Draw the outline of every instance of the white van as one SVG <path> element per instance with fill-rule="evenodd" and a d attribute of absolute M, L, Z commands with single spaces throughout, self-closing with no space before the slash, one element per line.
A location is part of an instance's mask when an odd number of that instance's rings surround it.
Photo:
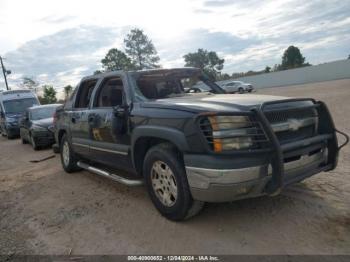
<path fill-rule="evenodd" d="M 7 91 L 0 91 L 0 131 L 3 136 L 7 136 L 10 139 L 19 136 L 19 121 L 22 115 L 25 111 L 28 108 L 35 105 L 40 105 L 39 101 L 37 97 L 34 93 L 29 90 L 9 90 Z"/>

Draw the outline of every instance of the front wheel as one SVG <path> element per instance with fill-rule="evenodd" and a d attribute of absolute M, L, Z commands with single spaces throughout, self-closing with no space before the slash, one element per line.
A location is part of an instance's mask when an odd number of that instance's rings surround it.
<path fill-rule="evenodd" d="M 244 90 L 241 86 L 238 90 L 238 91 L 240 94 L 244 93 Z"/>
<path fill-rule="evenodd" d="M 183 163 L 175 149 L 171 144 L 166 143 L 162 143 L 151 148 L 147 153 L 144 162 L 143 172 L 148 192 L 153 203 L 160 213 L 165 217 L 171 220 L 178 221 L 190 218 L 198 213 L 202 208 L 204 204 L 203 202 L 194 200 L 191 195 Z"/>
<path fill-rule="evenodd" d="M 60 150 L 61 162 L 64 170 L 68 173 L 71 173 L 80 170 L 80 169 L 77 165 L 78 160 L 74 153 L 68 140 L 66 135 L 63 135 L 60 145 Z"/>
<path fill-rule="evenodd" d="M 21 137 L 21 140 L 22 144 L 27 144 L 28 143 L 26 139 L 25 141 L 25 138 Z"/>
<path fill-rule="evenodd" d="M 31 135 L 30 136 L 30 141 L 32 146 L 35 151 L 39 150 L 39 146 L 37 144 L 34 137 Z"/>

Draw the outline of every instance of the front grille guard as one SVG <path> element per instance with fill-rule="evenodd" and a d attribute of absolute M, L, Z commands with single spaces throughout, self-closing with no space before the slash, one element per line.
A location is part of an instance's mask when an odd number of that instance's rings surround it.
<path fill-rule="evenodd" d="M 336 168 L 339 150 L 348 143 L 349 137 L 336 129 L 333 120 L 325 103 L 309 98 L 296 99 L 266 102 L 259 107 L 251 109 L 249 112 L 235 112 L 231 113 L 227 112 L 219 112 L 213 114 L 215 115 L 245 115 L 255 118 L 261 125 L 268 141 L 268 146 L 261 149 L 241 150 L 226 152 L 222 152 L 222 154 L 231 154 L 236 155 L 260 153 L 271 153 L 272 178 L 265 187 L 265 192 L 270 195 L 274 195 L 279 193 L 283 187 L 293 182 L 310 176 L 318 172 L 331 170 Z M 313 108 L 317 110 L 318 116 L 318 135 L 313 137 L 281 145 L 268 120 L 265 115 L 265 110 L 268 105 L 279 104 L 291 102 L 303 102 L 302 101 L 313 103 L 299 108 L 302 109 Z M 295 178 L 286 180 L 285 178 L 284 165 L 284 153 L 303 147 L 323 142 L 325 144 L 328 150 L 328 161 L 318 169 L 310 172 L 306 172 Z M 345 137 L 345 141 L 342 145 L 338 147 L 337 132 Z M 268 110 L 268 112 L 277 111 L 292 111 L 297 109 L 290 107 L 292 108 L 280 108 L 272 110 Z M 200 119 L 203 116 L 213 115 L 212 113 L 203 113 L 196 116 L 196 120 Z M 208 140 L 204 138 L 203 142 Z"/>
<path fill-rule="evenodd" d="M 349 139 L 347 135 L 336 130 L 333 120 L 326 104 L 320 101 L 316 101 L 310 98 L 303 98 L 301 99 L 291 99 L 280 101 L 267 102 L 261 105 L 261 107 L 252 109 L 254 113 L 261 122 L 270 141 L 273 149 L 271 161 L 272 171 L 272 178 L 267 184 L 265 189 L 266 193 L 271 195 L 278 194 L 282 188 L 290 183 L 310 176 L 318 172 L 331 170 L 336 168 L 339 150 L 348 143 Z M 313 108 L 317 110 L 318 116 L 318 135 L 313 137 L 312 137 L 282 145 L 281 146 L 276 135 L 273 131 L 269 122 L 265 116 L 264 110 L 268 105 L 292 102 L 298 102 L 302 101 L 307 101 L 312 102 L 312 104 L 301 108 Z M 307 171 L 296 178 L 285 180 L 284 163 L 284 153 L 291 150 L 322 142 L 325 143 L 328 150 L 328 157 L 327 162 L 318 169 L 307 173 Z M 338 142 L 336 134 L 337 132 L 343 135 L 346 139 L 345 143 L 338 147 Z M 288 108 L 284 109 L 274 109 L 277 111 L 289 111 L 296 110 L 293 108 Z"/>

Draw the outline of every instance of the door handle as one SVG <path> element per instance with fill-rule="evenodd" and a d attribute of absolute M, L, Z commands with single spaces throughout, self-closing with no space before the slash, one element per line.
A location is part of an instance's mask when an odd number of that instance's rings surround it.
<path fill-rule="evenodd" d="M 96 119 L 97 119 L 95 114 L 91 114 L 93 115 L 89 115 L 88 118 L 88 122 L 90 126 L 95 126 L 96 124 Z"/>
<path fill-rule="evenodd" d="M 89 116 L 88 121 L 89 123 L 93 123 L 95 119 L 95 117 L 93 116 Z"/>

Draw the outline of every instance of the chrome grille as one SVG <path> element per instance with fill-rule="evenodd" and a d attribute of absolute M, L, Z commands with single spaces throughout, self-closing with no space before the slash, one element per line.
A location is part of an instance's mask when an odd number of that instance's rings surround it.
<path fill-rule="evenodd" d="M 315 109 L 309 108 L 304 108 L 302 109 L 297 109 L 294 111 L 284 111 L 286 112 L 280 111 L 275 111 L 265 112 L 265 115 L 267 119 L 268 119 L 270 123 L 283 122 L 288 121 L 288 119 L 303 119 L 311 117 L 316 117 L 317 113 Z"/>
<path fill-rule="evenodd" d="M 296 108 L 295 110 L 281 111 L 269 111 L 264 113 L 266 117 L 270 123 L 280 143 L 283 144 L 311 137 L 316 135 L 317 131 L 318 119 L 317 110 L 314 108 Z"/>

